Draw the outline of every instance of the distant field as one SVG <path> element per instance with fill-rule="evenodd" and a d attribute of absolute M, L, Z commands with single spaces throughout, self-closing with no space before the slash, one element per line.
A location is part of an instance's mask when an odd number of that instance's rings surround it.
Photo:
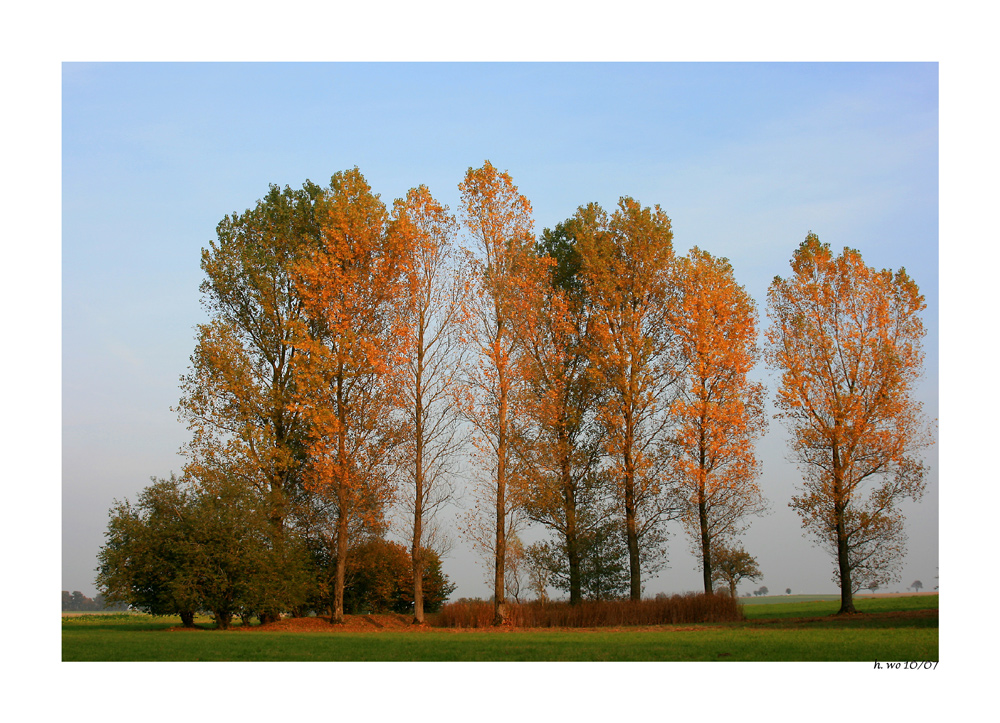
<path fill-rule="evenodd" d="M 740 598 L 741 604 L 745 605 L 777 604 L 798 602 L 840 600 L 839 595 L 825 594 L 817 594 L 815 595 L 773 595 L 744 598 Z"/>
<path fill-rule="evenodd" d="M 740 602 L 745 605 L 771 604 L 796 602 L 840 600 L 840 594 L 791 594 L 789 595 L 771 595 L 755 597 L 746 597 L 740 598 Z M 867 593 L 861 593 L 854 595 L 855 602 L 886 598 L 903 597 L 937 596 L 938 592 L 907 593 L 878 593 L 874 595 Z"/>
<path fill-rule="evenodd" d="M 62 660 L 67 661 L 676 661 L 936 661 L 938 657 L 938 597 L 934 595 L 857 600 L 860 615 L 845 618 L 832 616 L 838 606 L 837 600 L 771 602 L 747 606 L 747 622 L 740 623 L 581 630 L 513 630 L 503 631 L 422 629 L 418 631 L 376 630 L 369 632 L 275 632 L 244 630 L 219 631 L 211 629 L 207 619 L 198 620 L 206 629 L 178 630 L 179 619 L 124 614 L 62 618 Z"/>

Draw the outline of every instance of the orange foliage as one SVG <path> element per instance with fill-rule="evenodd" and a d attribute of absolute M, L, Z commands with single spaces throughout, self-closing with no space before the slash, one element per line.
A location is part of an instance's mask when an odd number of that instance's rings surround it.
<path fill-rule="evenodd" d="M 493 532 L 492 541 L 475 531 L 482 531 L 483 517 L 470 521 L 470 530 L 481 548 L 492 548 L 494 563 L 495 619 L 502 624 L 505 608 L 504 569 L 508 516 L 517 507 L 516 486 L 509 484 L 517 475 L 514 445 L 516 433 L 512 406 L 520 379 L 516 364 L 517 342 L 515 319 L 525 311 L 519 291 L 524 278 L 533 274 L 538 261 L 532 252 L 533 226 L 530 202 L 518 192 L 509 174 L 498 172 L 487 160 L 482 168 L 468 170 L 464 182 L 460 184 L 463 222 L 475 246 L 469 254 L 471 293 L 467 300 L 466 338 L 478 360 L 467 368 L 466 395 L 462 399 L 463 413 L 477 431 L 472 440 L 477 447 L 480 467 L 490 471 L 490 478 L 480 496 L 480 503 L 492 506 Z"/>
<path fill-rule="evenodd" d="M 853 593 L 861 579 L 882 585 L 893 577 L 905 540 L 898 503 L 903 498 L 917 499 L 923 494 L 925 467 L 915 454 L 934 441 L 912 392 L 922 370 L 924 328 L 919 315 L 926 306 L 917 286 L 904 271 L 876 270 L 865 265 L 858 251 L 846 249 L 837 257 L 811 233 L 791 259 L 792 274 L 788 279 L 775 278 L 769 290 L 768 362 L 782 373 L 776 403 L 792 434 L 791 447 L 805 474 L 802 492 L 791 503 L 818 541 L 838 557 L 835 579 L 842 589 L 841 613 L 853 612 Z"/>
<path fill-rule="evenodd" d="M 408 225 L 388 216 L 385 207 L 357 169 L 335 174 L 317 212 L 321 230 L 321 247 L 295 266 L 297 286 L 307 320 L 296 325 L 300 381 L 297 404 L 310 423 L 308 487 L 330 496 L 335 501 L 337 521 L 337 568 L 334 592 L 334 619 L 343 617 L 343 585 L 350 523 L 359 516 L 377 514 L 392 497 L 392 475 L 396 461 L 392 453 L 400 446 L 399 387 L 406 352 L 404 314 L 401 309 L 415 239 Z"/>
<path fill-rule="evenodd" d="M 671 221 L 659 207 L 645 208 L 632 198 L 622 198 L 610 220 L 596 204 L 586 209 L 587 216 L 579 246 L 583 261 L 582 275 L 586 292 L 595 308 L 591 334 L 591 365 L 606 393 L 597 413 L 605 432 L 605 445 L 623 504 L 630 563 L 630 593 L 633 601 L 641 598 L 640 545 L 642 536 L 655 534 L 660 522 L 672 513 L 664 503 L 662 484 L 665 460 L 661 447 L 669 432 L 669 403 L 677 376 L 668 312 L 672 302 L 670 272 L 673 259 Z"/>
<path fill-rule="evenodd" d="M 740 533 L 743 517 L 763 511 L 763 498 L 755 479 L 759 472 L 753 444 L 765 429 L 763 385 L 749 381 L 748 374 L 757 360 L 755 306 L 749 294 L 735 282 L 729 262 L 694 247 L 688 257 L 678 259 L 675 281 L 679 296 L 671 318 L 683 373 L 682 390 L 671 411 L 676 421 L 675 440 L 680 455 L 671 461 L 686 508 L 683 520 L 692 536 L 703 567 L 705 592 L 712 592 L 712 570 L 713 542 Z"/>

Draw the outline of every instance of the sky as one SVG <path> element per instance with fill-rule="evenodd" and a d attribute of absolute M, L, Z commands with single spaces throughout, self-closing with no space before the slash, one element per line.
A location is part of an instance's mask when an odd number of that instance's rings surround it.
<path fill-rule="evenodd" d="M 696 246 L 731 260 L 736 278 L 757 302 L 763 330 L 767 286 L 776 275 L 787 275 L 792 252 L 811 230 L 837 251 L 849 245 L 874 268 L 906 268 L 926 298 L 925 376 L 915 393 L 929 419 L 939 418 L 939 65 L 931 62 L 858 63 L 104 63 L 66 62 L 61 66 L 62 214 L 62 588 L 94 596 L 94 568 L 113 500 L 134 499 L 151 478 L 180 472 L 187 431 L 173 410 L 194 343 L 195 326 L 207 319 L 199 304 L 200 256 L 224 215 L 251 208 L 271 185 L 299 187 L 308 179 L 325 186 L 333 173 L 357 166 L 387 204 L 420 183 L 457 212 L 459 184 L 468 168 L 489 162 L 508 173 L 533 206 L 536 231 L 552 227 L 592 200 L 609 210 L 625 195 L 670 215 L 678 254 Z M 771 592 L 834 593 L 832 557 L 804 537 L 797 515 L 787 507 L 800 475 L 786 458 L 786 431 L 776 419 L 757 448 L 764 467 L 760 483 L 771 513 L 754 521 L 743 541 L 764 575 L 744 592 L 765 584 Z M 937 584 L 939 536 L 939 466 L 936 446 L 925 453 L 931 471 L 923 501 L 904 504 L 909 545 L 897 591 L 920 579 L 927 590 Z M 674 523 L 668 549 L 669 567 L 645 582 L 645 595 L 698 590 L 701 578 L 684 532 Z M 489 596 L 485 570 L 458 534 L 443 569 L 458 588 L 454 596 Z M 756 373 L 774 391 L 778 377 L 761 367 Z"/>

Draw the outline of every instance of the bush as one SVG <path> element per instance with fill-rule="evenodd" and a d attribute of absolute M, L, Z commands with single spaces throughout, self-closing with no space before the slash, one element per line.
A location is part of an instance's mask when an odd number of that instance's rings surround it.
<path fill-rule="evenodd" d="M 743 619 L 741 607 L 735 599 L 727 595 L 710 595 L 702 593 L 689 593 L 684 595 L 662 596 L 637 602 L 626 600 L 604 601 L 586 601 L 574 606 L 564 602 L 535 602 L 523 604 L 508 603 L 508 621 L 512 627 L 594 627 L 677 624 L 738 621 Z M 489 601 L 460 601 L 443 606 L 436 622 L 440 627 L 473 628 L 485 628 L 493 626 L 493 603 Z"/>

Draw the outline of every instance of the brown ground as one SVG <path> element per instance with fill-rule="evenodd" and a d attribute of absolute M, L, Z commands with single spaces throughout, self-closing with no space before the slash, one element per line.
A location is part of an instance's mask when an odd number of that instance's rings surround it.
<path fill-rule="evenodd" d="M 324 617 L 285 618 L 279 621 L 265 625 L 253 624 L 247 627 L 242 627 L 238 619 L 233 621 L 231 630 L 246 632 L 279 632 L 374 632 L 384 630 L 410 630 L 417 631 L 429 629 L 429 626 L 412 625 L 412 617 L 400 614 L 380 614 L 376 615 L 345 615 L 344 624 L 333 626 L 328 616 Z M 174 631 L 192 630 L 181 626 L 169 628 Z M 204 628 L 214 628 L 214 624 L 209 624 Z"/>

